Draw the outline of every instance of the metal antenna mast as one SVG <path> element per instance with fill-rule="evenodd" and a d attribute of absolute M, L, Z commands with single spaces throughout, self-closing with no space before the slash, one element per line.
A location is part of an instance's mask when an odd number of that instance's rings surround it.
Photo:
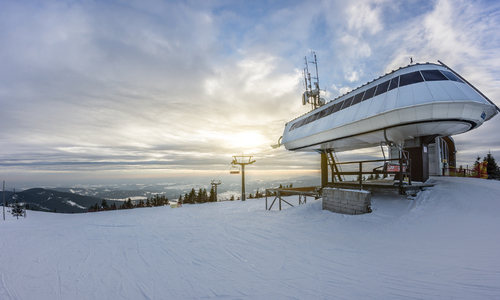
<path fill-rule="evenodd" d="M 306 91 L 303 93 L 302 100 L 303 105 L 310 103 L 313 110 L 325 104 L 326 103 L 324 99 L 320 97 L 319 78 L 317 59 L 315 52 L 311 50 L 314 60 L 309 62 L 306 57 L 308 56 L 304 57 L 305 65 L 303 71 Z M 316 77 L 311 77 L 308 66 L 310 64 L 314 64 L 316 71 Z"/>
<path fill-rule="evenodd" d="M 221 184 L 222 182 L 219 180 L 213 180 L 212 179 L 211 184 L 214 189 L 215 197 L 215 202 L 218 202 L 218 197 L 217 186 Z"/>
<path fill-rule="evenodd" d="M 256 161 L 255 160 L 251 160 L 253 156 L 245 156 L 241 155 L 243 156 L 233 156 L 233 159 L 232 164 L 235 165 L 239 165 L 241 166 L 242 180 L 242 193 L 241 200 L 244 201 L 246 200 L 245 187 L 245 165 L 252 164 Z"/>

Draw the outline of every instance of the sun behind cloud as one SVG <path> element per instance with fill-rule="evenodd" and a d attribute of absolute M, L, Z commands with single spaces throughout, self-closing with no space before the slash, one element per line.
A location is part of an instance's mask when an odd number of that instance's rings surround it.
<path fill-rule="evenodd" d="M 244 151 L 250 153 L 257 151 L 265 146 L 269 146 L 269 140 L 261 134 L 257 132 L 249 131 L 245 131 L 228 136 L 229 143 L 232 147 L 240 149 L 247 149 Z"/>

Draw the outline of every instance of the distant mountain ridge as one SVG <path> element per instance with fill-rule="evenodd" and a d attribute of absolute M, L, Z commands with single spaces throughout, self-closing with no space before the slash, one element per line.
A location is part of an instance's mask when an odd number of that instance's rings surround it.
<path fill-rule="evenodd" d="M 128 198 L 137 203 L 141 199 L 144 201 L 157 195 L 164 195 L 170 200 L 178 199 L 179 195 L 183 196 L 194 188 L 197 192 L 199 188 L 205 188 L 209 191 L 211 185 L 198 183 L 174 182 L 176 183 L 150 184 L 145 185 L 136 184 L 113 186 L 67 187 L 33 188 L 14 193 L 11 191 L 5 191 L 6 200 L 9 204 L 15 202 L 14 196 L 17 197 L 18 201 L 27 204 L 29 209 L 49 212 L 68 213 L 83 213 L 96 204 L 101 205 L 104 198 L 109 206 L 115 203 L 118 208 Z M 249 180 L 246 184 L 246 192 L 253 195 L 258 189 L 262 194 L 266 188 L 276 188 L 281 184 L 284 186 L 293 185 L 295 187 L 319 185 L 319 178 L 308 176 L 304 176 L 285 180 Z M 219 200 L 228 200 L 231 195 L 239 198 L 241 191 L 241 186 L 240 177 L 238 176 L 231 180 L 226 179 L 222 185 L 218 187 Z M 0 191 L 0 206 L 3 198 L 2 191 Z"/>
<path fill-rule="evenodd" d="M 88 211 L 89 207 L 98 203 L 100 206 L 103 199 L 101 198 L 89 196 L 85 196 L 73 193 L 63 192 L 41 188 L 33 188 L 19 192 L 5 191 L 5 199 L 7 203 L 14 203 L 16 200 L 20 203 L 25 203 L 30 210 L 35 210 L 51 212 L 70 213 L 83 213 Z M 115 201 L 105 200 L 110 205 L 115 202 L 119 206 L 122 202 L 120 201 Z M 3 193 L 0 191 L 0 204 L 3 200 Z"/>

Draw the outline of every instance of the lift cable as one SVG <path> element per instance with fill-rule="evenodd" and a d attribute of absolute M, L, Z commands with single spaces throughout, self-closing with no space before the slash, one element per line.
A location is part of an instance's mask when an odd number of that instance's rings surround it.
<path fill-rule="evenodd" d="M 228 169 L 228 166 L 229 168 L 232 164 L 233 163 L 229 163 L 224 169 L 224 170 L 221 171 L 217 177 L 215 177 L 215 179 L 213 180 L 215 180 L 220 177 L 221 174 Z"/>

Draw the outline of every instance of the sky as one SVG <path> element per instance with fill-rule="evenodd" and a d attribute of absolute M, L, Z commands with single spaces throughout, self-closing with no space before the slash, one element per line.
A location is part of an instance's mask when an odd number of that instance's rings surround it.
<path fill-rule="evenodd" d="M 330 100 L 393 70 L 408 64 L 411 57 L 421 63 L 443 61 L 473 84 L 494 102 L 500 106 L 500 4 L 496 1 L 388 1 L 382 0 L 310 1 L 26 1 L 0 1 L 0 179 L 15 184 L 77 184 L 183 178 L 219 178 L 220 174 L 226 174 L 233 155 L 252 155 L 257 162 L 247 168 L 255 178 L 288 177 L 307 175 L 319 176 L 319 154 L 288 152 L 283 147 L 273 150 L 269 145 L 276 144 L 287 122 L 309 111 L 311 107 L 301 105 L 304 59 L 314 50 L 318 59 L 319 77 L 324 99 Z M 500 160 L 499 117 L 497 116 L 477 129 L 454 137 L 458 149 L 457 158 L 459 164 L 472 164 L 477 156 L 484 157 L 489 151 Z M 341 160 L 381 155 L 379 148 L 339 153 Z"/>

